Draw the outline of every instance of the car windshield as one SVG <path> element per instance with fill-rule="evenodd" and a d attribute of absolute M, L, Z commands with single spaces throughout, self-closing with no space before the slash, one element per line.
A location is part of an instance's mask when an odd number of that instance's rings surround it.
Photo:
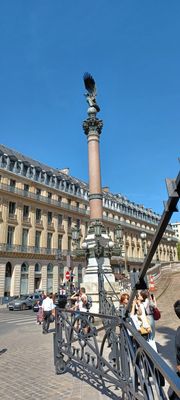
<path fill-rule="evenodd" d="M 28 298 L 28 296 L 27 295 L 23 295 L 21 296 L 20 296 L 19 300 L 24 300 Z"/>

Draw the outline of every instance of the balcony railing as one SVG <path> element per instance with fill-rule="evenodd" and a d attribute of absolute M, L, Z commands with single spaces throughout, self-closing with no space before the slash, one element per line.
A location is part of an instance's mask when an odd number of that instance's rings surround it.
<path fill-rule="evenodd" d="M 0 252 L 8 252 L 19 253 L 17 252 L 32 254 L 51 255 L 57 256 L 62 255 L 66 255 L 67 253 L 67 251 L 66 250 L 61 252 L 57 249 L 51 249 L 42 247 L 30 246 L 17 245 L 9 244 L 0 244 Z"/>
<path fill-rule="evenodd" d="M 56 230 L 54 228 L 54 223 L 52 222 L 48 222 L 47 227 L 48 230 L 54 230 L 52 231 Z"/>
<path fill-rule="evenodd" d="M 8 222 L 15 223 L 17 223 L 17 215 L 13 213 L 9 213 L 8 218 Z"/>
<path fill-rule="evenodd" d="M 28 226 L 31 222 L 30 217 L 24 216 L 23 215 L 22 220 L 23 224 L 28 224 Z"/>
<path fill-rule="evenodd" d="M 34 200 L 57 206 L 67 210 L 73 211 L 79 213 L 88 215 L 89 213 L 89 211 L 85 209 L 80 208 L 73 206 L 70 205 L 61 201 L 62 202 L 56 201 L 58 200 L 51 199 L 45 196 L 44 196 L 20 189 L 12 187 L 9 185 L 4 184 L 0 183 L 0 190 L 11 192 L 12 192 L 22 197 L 27 197 Z"/>
<path fill-rule="evenodd" d="M 65 233 L 64 226 L 65 225 L 58 225 L 58 232 L 61 233 Z"/>
<path fill-rule="evenodd" d="M 41 228 L 43 227 L 43 221 L 40 219 L 36 219 L 35 223 L 36 227 Z"/>
<path fill-rule="evenodd" d="M 31 199 L 49 204 L 60 207 L 63 209 L 78 213 L 79 214 L 89 215 L 89 210 L 78 207 L 73 206 L 64 202 L 48 198 L 48 197 L 44 196 L 34 193 L 13 187 L 9 185 L 4 184 L 0 183 L 0 190 L 5 191 L 12 192 L 22 197 L 27 197 Z M 152 225 L 156 228 L 159 222 L 155 221 L 151 218 L 146 217 L 145 219 L 142 215 L 134 216 L 131 212 L 122 210 L 118 210 L 114 209 L 114 211 L 114 212 L 118 212 L 118 214 L 127 216 L 132 217 L 136 220 L 144 221 L 145 222 Z M 121 223 L 121 222 L 115 219 L 109 217 L 103 216 L 103 219 L 110 222 L 116 223 Z M 172 228 L 168 224 L 167 230 L 171 232 L 174 232 Z M 109 208 L 105 205 L 104 206 L 105 208 L 112 209 L 113 211 L 113 208 Z M 135 230 L 139 228 L 135 225 L 134 224 Z M 130 226 L 130 223 L 126 225 Z M 67 192 L 68 193 L 69 192 L 65 190 L 65 192 Z"/>

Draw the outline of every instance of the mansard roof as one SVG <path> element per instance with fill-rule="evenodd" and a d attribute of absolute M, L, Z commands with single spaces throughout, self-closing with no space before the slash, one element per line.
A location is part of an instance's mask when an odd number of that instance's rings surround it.
<path fill-rule="evenodd" d="M 89 188 L 87 183 L 78 178 L 70 176 L 58 169 L 49 166 L 33 159 L 3 145 L 0 145 L 0 156 L 3 155 L 10 158 L 10 160 L 15 161 L 21 162 L 28 167 L 34 167 L 37 171 L 41 171 L 46 174 L 50 176 L 55 176 L 61 180 L 83 189 L 88 193 Z M 105 201 L 110 202 L 113 204 L 117 203 L 122 205 L 126 207 L 131 210 L 136 210 L 147 215 L 150 215 L 160 220 L 160 215 L 156 213 L 150 208 L 146 208 L 142 205 L 137 204 L 129 200 L 128 198 L 121 194 L 114 194 L 110 192 L 103 191 L 103 196 Z"/>

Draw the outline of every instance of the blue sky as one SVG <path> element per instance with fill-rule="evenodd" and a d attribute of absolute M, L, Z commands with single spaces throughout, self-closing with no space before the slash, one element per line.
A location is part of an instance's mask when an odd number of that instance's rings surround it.
<path fill-rule="evenodd" d="M 0 3 L 0 139 L 1 143 L 56 168 L 69 167 L 72 175 L 88 181 L 87 142 L 82 129 L 82 123 L 86 116 L 87 105 L 84 97 L 83 75 L 86 70 L 93 75 L 97 83 L 98 93 L 97 101 L 102 109 L 98 116 L 105 122 L 101 137 L 101 150 L 102 184 L 109 186 L 112 193 L 122 193 L 131 200 L 150 208 L 159 213 L 163 213 L 163 200 L 167 199 L 165 177 L 175 178 L 179 172 L 180 140 L 180 0 L 152 0 L 148 2 L 143 0 L 99 0 L 95 1 L 75 0 L 7 0 Z M 179 221 L 179 212 L 172 218 Z"/>

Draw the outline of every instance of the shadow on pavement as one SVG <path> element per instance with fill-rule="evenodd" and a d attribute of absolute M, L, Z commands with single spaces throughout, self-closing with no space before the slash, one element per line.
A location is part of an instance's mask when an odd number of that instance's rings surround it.
<path fill-rule="evenodd" d="M 78 364 L 72 362 L 68 367 L 66 372 L 68 372 L 73 376 L 77 378 L 96 389 L 97 390 L 103 395 L 104 395 L 113 400 L 119 400 L 123 397 L 120 397 L 121 391 L 120 389 L 116 389 L 114 385 L 109 383 L 106 379 L 102 378 L 103 377 L 99 378 L 91 372 L 91 374 Z M 113 392 L 117 391 L 117 395 Z"/>
<path fill-rule="evenodd" d="M 161 327 L 156 328 L 156 331 L 162 335 L 163 335 L 163 342 L 162 346 L 158 341 L 157 344 L 158 353 L 160 353 L 164 359 L 166 359 L 168 363 L 172 366 L 173 369 L 175 369 L 176 361 L 175 341 L 175 337 L 176 329 L 173 329 L 165 326 L 161 326 Z"/>
<path fill-rule="evenodd" d="M 0 351 L 0 355 L 4 354 L 7 350 L 7 348 L 2 349 Z"/>

